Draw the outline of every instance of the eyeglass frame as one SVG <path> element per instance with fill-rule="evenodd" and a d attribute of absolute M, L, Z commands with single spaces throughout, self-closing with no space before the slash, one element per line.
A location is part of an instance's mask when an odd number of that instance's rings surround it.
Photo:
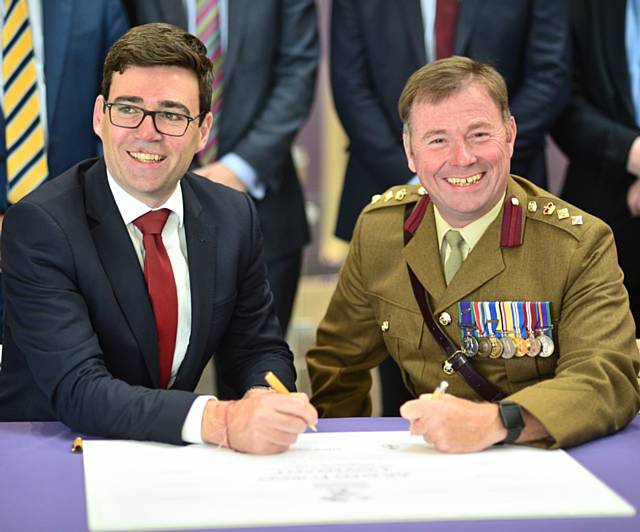
<path fill-rule="evenodd" d="M 137 105 L 121 102 L 111 102 L 103 101 L 103 113 L 108 107 L 109 111 L 109 121 L 113 126 L 126 129 L 137 129 L 144 121 L 147 116 L 151 116 L 152 121 L 154 128 L 158 134 L 176 137 L 181 137 L 185 135 L 191 123 L 196 120 L 200 119 L 207 113 L 202 113 L 194 117 L 181 113 L 164 110 L 150 111 Z M 114 105 L 122 105 L 137 109 L 142 111 L 142 117 L 136 126 L 125 126 L 114 123 L 111 114 L 111 110 Z M 162 113 L 170 113 L 187 119 L 187 123 L 182 134 L 178 135 L 164 132 L 159 130 L 156 121 L 156 115 Z"/>

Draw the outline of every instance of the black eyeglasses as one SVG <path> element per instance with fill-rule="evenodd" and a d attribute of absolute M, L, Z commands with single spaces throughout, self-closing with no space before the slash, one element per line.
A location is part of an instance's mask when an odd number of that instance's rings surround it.
<path fill-rule="evenodd" d="M 110 122 L 115 126 L 130 129 L 137 129 L 141 124 L 146 116 L 151 116 L 155 128 L 158 133 L 165 135 L 177 137 L 183 136 L 186 132 L 191 122 L 199 119 L 201 115 L 194 117 L 169 111 L 150 111 L 140 107 L 126 103 L 110 102 L 105 102 L 104 107 L 109 109 L 109 114 Z"/>

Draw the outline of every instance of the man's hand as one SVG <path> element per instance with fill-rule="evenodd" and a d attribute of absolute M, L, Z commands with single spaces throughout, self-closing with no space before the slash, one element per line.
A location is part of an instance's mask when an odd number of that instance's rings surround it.
<path fill-rule="evenodd" d="M 637 177 L 640 177 L 640 137 L 637 137 L 632 144 L 628 154 L 627 163 L 626 168 L 628 172 Z"/>
<path fill-rule="evenodd" d="M 627 192 L 627 204 L 632 217 L 640 217 L 640 178 L 637 178 L 629 188 Z"/>
<path fill-rule="evenodd" d="M 217 182 L 245 193 L 247 189 L 243 182 L 238 178 L 236 174 L 227 167 L 219 162 L 215 162 L 195 170 L 196 173 L 205 177 L 212 181 Z"/>
<path fill-rule="evenodd" d="M 207 404 L 203 421 L 203 440 L 210 443 L 224 444 L 238 451 L 256 454 L 272 454 L 286 451 L 297 439 L 298 434 L 304 432 L 307 426 L 316 424 L 318 415 L 315 409 L 310 403 L 306 394 L 296 393 L 288 395 L 278 393 L 265 389 L 251 389 L 240 401 L 228 402 L 211 400 Z"/>
<path fill-rule="evenodd" d="M 477 403 L 446 394 L 432 399 L 430 394 L 424 394 L 420 399 L 408 401 L 401 407 L 400 414 L 411 422 L 410 428 L 411 434 L 422 436 L 427 443 L 433 444 L 438 451 L 454 453 L 460 453 L 480 451 L 506 438 L 506 430 L 501 421 L 497 405 L 490 403 Z"/>

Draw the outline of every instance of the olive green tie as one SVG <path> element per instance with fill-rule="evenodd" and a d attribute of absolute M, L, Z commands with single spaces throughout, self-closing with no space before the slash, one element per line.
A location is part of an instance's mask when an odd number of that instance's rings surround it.
<path fill-rule="evenodd" d="M 459 269 L 463 261 L 463 247 L 465 243 L 464 239 L 458 230 L 449 230 L 445 235 L 443 240 L 448 246 L 450 250 L 449 255 L 444 263 L 444 270 L 446 283 L 449 285 L 451 280 Z M 442 255 L 444 261 L 446 251 L 446 247 L 443 246 Z"/>

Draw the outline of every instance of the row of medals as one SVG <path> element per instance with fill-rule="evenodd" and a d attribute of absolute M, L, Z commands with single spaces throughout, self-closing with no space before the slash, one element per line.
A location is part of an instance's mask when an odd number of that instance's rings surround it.
<path fill-rule="evenodd" d="M 526 356 L 533 357 L 539 356 L 545 358 L 553 354 L 555 349 L 553 339 L 549 335 L 539 331 L 537 336 L 530 334 L 527 338 L 514 336 L 509 336 L 505 335 L 501 337 L 491 336 L 481 336 L 475 337 L 468 330 L 462 340 L 462 349 L 466 356 L 471 357 L 477 356 L 482 357 L 487 357 L 495 359 L 500 358 L 509 359 L 514 357 L 522 357 Z"/>

